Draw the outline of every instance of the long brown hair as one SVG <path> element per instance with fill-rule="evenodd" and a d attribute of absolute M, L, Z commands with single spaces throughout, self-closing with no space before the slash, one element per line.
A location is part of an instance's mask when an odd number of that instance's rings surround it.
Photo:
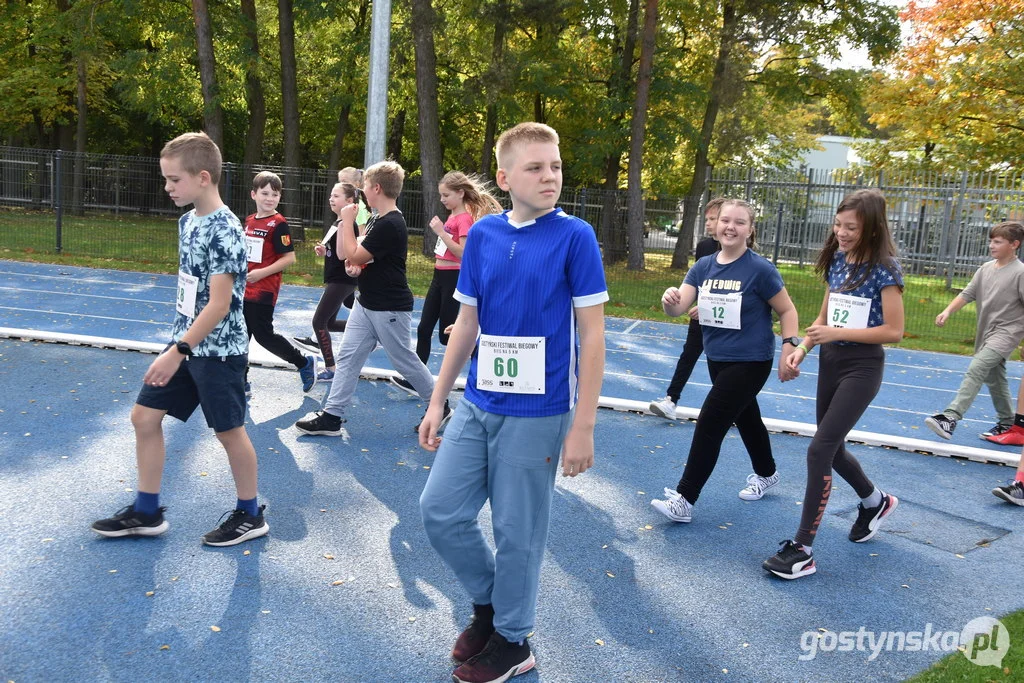
<path fill-rule="evenodd" d="M 453 191 L 463 191 L 463 202 L 467 208 L 474 222 L 488 214 L 495 213 L 500 213 L 504 210 L 501 205 L 491 193 L 487 184 L 474 175 L 470 175 L 457 171 L 448 172 L 440 181 L 438 185 L 444 185 Z"/>
<path fill-rule="evenodd" d="M 836 210 L 836 215 L 845 211 L 854 211 L 861 223 L 861 234 L 859 242 L 849 257 L 859 266 L 850 270 L 850 274 L 839 290 L 846 291 L 858 288 L 865 283 L 877 265 L 883 265 L 894 277 L 899 275 L 898 251 L 887 221 L 885 197 L 881 192 L 875 189 L 862 189 L 847 195 L 840 203 Z M 831 229 L 815 265 L 815 272 L 827 282 L 829 269 L 838 247 L 835 231 Z"/>

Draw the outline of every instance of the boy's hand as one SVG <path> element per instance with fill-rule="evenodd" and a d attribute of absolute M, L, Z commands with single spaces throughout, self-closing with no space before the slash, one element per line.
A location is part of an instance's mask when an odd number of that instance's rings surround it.
<path fill-rule="evenodd" d="M 318 243 L 314 246 L 314 250 L 317 256 L 321 257 L 325 256 L 327 251 L 326 246 Z"/>
<path fill-rule="evenodd" d="M 935 320 L 935 324 L 940 327 L 943 327 L 950 315 L 946 310 L 938 314 Z"/>
<path fill-rule="evenodd" d="M 346 259 L 345 264 L 345 270 L 347 274 L 351 277 L 356 278 L 361 274 L 362 270 L 361 266 L 350 264 Z"/>
<path fill-rule="evenodd" d="M 563 467 L 562 472 L 562 477 L 574 477 L 581 474 L 594 465 L 594 446 L 593 429 L 588 429 L 571 427 L 564 441 L 562 460 Z"/>
<path fill-rule="evenodd" d="M 668 287 L 665 291 L 662 297 L 662 302 L 664 306 L 673 306 L 679 304 L 681 300 L 681 292 L 679 288 L 675 287 Z"/>
<path fill-rule="evenodd" d="M 451 335 L 454 328 L 454 323 L 449 325 L 444 329 L 443 334 L 447 335 Z"/>
<path fill-rule="evenodd" d="M 440 422 L 442 413 L 440 406 L 436 406 L 432 403 L 428 408 L 419 427 L 419 445 L 425 450 L 432 452 L 437 450 L 442 440 L 437 434 L 437 426 Z"/>
<path fill-rule="evenodd" d="M 430 220 L 429 225 L 430 227 L 435 234 L 439 236 L 444 232 L 444 224 L 436 215 Z"/>
<path fill-rule="evenodd" d="M 354 203 L 352 204 L 348 204 L 343 207 L 342 208 L 339 213 L 339 218 L 344 218 L 350 215 L 354 219 L 358 212 L 359 208 L 358 204 Z"/>
<path fill-rule="evenodd" d="M 151 364 L 143 378 L 143 383 L 152 386 L 165 386 L 170 379 L 177 371 L 184 357 L 173 346 L 159 355 Z"/>
<path fill-rule="evenodd" d="M 246 283 L 255 283 L 265 278 L 264 269 L 249 270 L 246 277 Z"/>

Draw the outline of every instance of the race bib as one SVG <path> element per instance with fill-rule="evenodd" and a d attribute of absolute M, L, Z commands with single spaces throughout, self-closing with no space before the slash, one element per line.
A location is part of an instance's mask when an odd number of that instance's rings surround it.
<path fill-rule="evenodd" d="M 870 314 L 872 299 L 835 293 L 830 293 L 827 312 L 828 318 L 828 326 L 851 329 L 867 329 Z"/>
<path fill-rule="evenodd" d="M 482 334 L 479 339 L 476 386 L 478 390 L 505 393 L 532 394 L 545 394 L 545 338 L 486 335 Z"/>
<path fill-rule="evenodd" d="M 262 238 L 246 236 L 245 240 L 248 262 L 253 263 L 260 263 L 262 260 L 263 247 L 264 241 Z"/>
<path fill-rule="evenodd" d="M 699 321 L 701 325 L 718 328 L 740 330 L 741 326 L 742 293 L 718 294 L 701 292 L 698 299 L 698 305 Z"/>
<path fill-rule="evenodd" d="M 178 281 L 176 305 L 176 311 L 190 319 L 195 318 L 195 308 L 198 285 L 198 278 L 190 275 L 180 270 L 178 276 Z"/>
<path fill-rule="evenodd" d="M 439 236 L 436 241 L 434 252 L 437 257 L 443 257 L 447 251 L 447 247 L 443 240 Z"/>

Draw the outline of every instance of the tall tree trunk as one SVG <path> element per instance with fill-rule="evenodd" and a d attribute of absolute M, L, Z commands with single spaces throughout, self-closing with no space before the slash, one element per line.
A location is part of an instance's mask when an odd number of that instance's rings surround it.
<path fill-rule="evenodd" d="M 249 115 L 243 159 L 243 164 L 249 167 L 262 161 L 266 121 L 266 105 L 260 73 L 260 57 L 255 0 L 241 0 L 241 11 L 243 18 L 245 41 L 244 50 L 246 54 L 245 73 L 245 85 L 246 99 Z"/>
<path fill-rule="evenodd" d="M 415 54 L 415 64 L 422 187 L 424 213 L 422 220 L 426 223 L 433 216 L 442 214 L 442 209 L 436 189 L 442 174 L 442 156 L 438 110 L 438 93 L 435 50 L 433 36 L 435 17 L 430 0 L 412 0 L 412 26 Z M 423 253 L 428 256 L 432 253 L 436 237 L 431 230 L 424 229 Z"/>
<path fill-rule="evenodd" d="M 211 23 L 207 0 L 192 0 L 192 6 L 197 46 L 197 51 L 204 108 L 204 131 L 223 151 L 223 114 L 219 98 L 219 90 L 216 75 Z"/>
<path fill-rule="evenodd" d="M 73 177 L 73 188 L 72 207 L 77 215 L 84 215 L 84 210 L 82 184 L 84 179 L 85 165 L 86 140 L 87 132 L 86 126 L 87 118 L 87 59 L 84 53 L 78 56 L 77 63 L 76 112 L 75 155 Z"/>
<path fill-rule="evenodd" d="M 645 0 L 645 18 L 640 56 L 635 103 L 632 116 L 628 178 L 628 226 L 629 248 L 627 268 L 631 270 L 643 270 L 645 265 L 643 243 L 644 214 L 642 192 L 642 169 L 646 119 L 657 27 L 658 9 L 658 0 Z"/>
<path fill-rule="evenodd" d="M 614 145 L 615 151 L 609 153 L 605 158 L 605 171 L 603 185 L 605 191 L 602 209 L 600 231 L 603 248 L 603 259 L 606 264 L 612 264 L 620 261 L 626 256 L 627 248 L 626 232 L 621 223 L 618 202 L 618 184 L 621 162 L 621 154 L 618 150 L 625 144 L 623 125 L 625 114 L 625 103 L 629 98 L 632 67 L 636 44 L 639 9 L 639 0 L 630 0 L 627 13 L 625 34 L 622 48 L 619 54 L 618 69 L 608 82 L 608 97 L 614 103 L 619 103 L 622 108 L 613 115 L 610 133 L 621 143 Z"/>
<path fill-rule="evenodd" d="M 694 235 L 694 228 L 698 213 L 700 198 L 704 191 L 706 176 L 709 166 L 709 151 L 722 96 L 729 82 L 728 76 L 732 46 L 736 38 L 741 17 L 736 9 L 735 0 L 725 0 L 723 7 L 723 26 L 720 34 L 719 49 L 714 69 L 713 76 L 695 156 L 693 176 L 689 190 L 684 198 L 683 225 L 675 247 L 670 268 L 679 269 L 687 268 Z"/>
<path fill-rule="evenodd" d="M 401 164 L 402 146 L 405 128 L 406 118 L 406 109 L 401 109 L 392 120 L 391 128 L 387 143 L 387 151 L 388 157 Z"/>
<path fill-rule="evenodd" d="M 509 8 L 507 0 L 498 0 L 493 9 L 494 32 L 492 42 L 490 77 L 486 77 L 485 88 L 488 102 L 485 115 L 485 129 L 479 169 L 479 175 L 484 178 L 493 178 L 492 170 L 495 140 L 497 129 L 498 108 L 496 103 L 498 87 L 493 84 L 503 85 L 501 74 L 503 67 Z"/>
<path fill-rule="evenodd" d="M 334 140 L 329 155 L 328 169 L 332 171 L 340 170 L 341 160 L 345 137 L 349 129 L 349 119 L 352 107 L 354 79 L 346 78 L 346 93 L 350 96 L 341 107 L 336 125 Z M 353 42 L 359 41 L 364 34 L 369 13 L 369 0 L 361 0 L 355 25 L 350 37 Z M 350 74 L 354 72 L 355 52 L 350 50 L 350 59 L 343 73 Z"/>
<path fill-rule="evenodd" d="M 284 159 L 287 170 L 283 180 L 284 188 L 283 197 L 290 227 L 298 229 L 299 239 L 304 238 L 299 209 L 299 180 L 298 173 L 301 166 L 301 156 L 295 46 L 294 19 L 293 5 L 291 0 L 278 0 L 279 39 L 281 70 L 281 84 L 283 111 Z"/>

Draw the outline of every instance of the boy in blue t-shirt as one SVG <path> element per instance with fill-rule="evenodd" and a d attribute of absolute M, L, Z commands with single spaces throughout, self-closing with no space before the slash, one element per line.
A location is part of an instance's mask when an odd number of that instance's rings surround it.
<path fill-rule="evenodd" d="M 185 422 L 200 404 L 207 421 L 226 450 L 237 490 L 237 506 L 218 527 L 201 537 L 205 545 L 230 546 L 267 534 L 269 527 L 257 502 L 257 457 L 244 427 L 245 413 L 244 376 L 247 363 L 248 337 L 243 315 L 247 262 L 243 228 L 235 215 L 223 204 L 217 188 L 222 164 L 219 148 L 203 133 L 187 133 L 172 140 L 162 149 L 160 163 L 166 190 L 176 206 L 195 205 L 179 222 L 179 269 L 176 308 L 171 343 L 149 366 L 130 418 L 136 433 L 138 480 L 136 500 L 110 518 L 93 522 L 92 529 L 105 537 L 156 536 L 168 529 L 159 500 L 165 453 L 162 419 L 168 414 Z"/>
<path fill-rule="evenodd" d="M 555 208 L 563 182 L 557 132 L 544 124 L 524 122 L 502 134 L 497 143 L 497 185 L 510 194 L 513 208 L 509 213 L 487 216 L 476 223 L 466 245 L 455 297 L 462 304 L 419 435 L 421 447 L 438 452 L 420 501 L 425 528 L 432 545 L 456 574 L 474 602 L 474 620 L 456 641 L 451 656 L 462 664 L 454 671 L 453 680 L 468 682 L 505 680 L 535 666 L 526 636 L 533 631 L 541 564 L 545 549 L 555 474 L 562 454 L 562 476 L 577 476 L 593 466 L 596 410 L 604 368 L 604 303 L 608 298 L 599 249 L 592 226 Z M 444 401 L 460 371 L 472 354 L 465 394 L 442 440 L 436 434 L 443 418 Z M 489 498 L 496 549 L 492 551 L 480 530 L 477 513 Z"/>

